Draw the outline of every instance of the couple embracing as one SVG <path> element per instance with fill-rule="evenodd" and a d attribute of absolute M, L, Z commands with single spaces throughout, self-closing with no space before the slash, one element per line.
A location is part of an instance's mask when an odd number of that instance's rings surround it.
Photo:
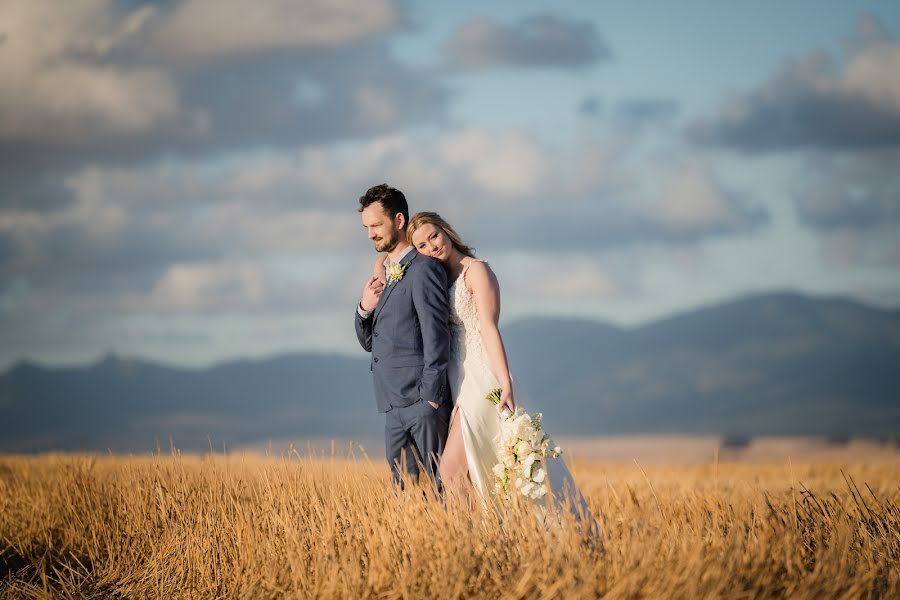
<path fill-rule="evenodd" d="M 500 298 L 498 281 L 487 263 L 480 261 L 449 224 L 434 212 L 420 212 L 411 217 L 403 192 L 384 184 L 372 187 L 359 200 L 362 223 L 379 256 L 356 309 L 355 328 L 360 345 L 370 353 L 377 409 L 385 415 L 385 450 L 395 481 L 402 483 L 404 470 L 415 481 L 421 474 L 434 478 L 439 487 L 454 495 L 467 496 L 473 490 L 485 500 L 496 496 L 493 469 L 500 459 L 498 444 L 504 412 L 516 410 L 514 388 L 499 327 Z M 548 463 L 548 484 L 560 498 L 564 489 L 572 507 L 584 515 L 588 509 L 561 458 Z M 485 396 L 498 387 L 501 391 L 498 404 L 491 403 Z"/>

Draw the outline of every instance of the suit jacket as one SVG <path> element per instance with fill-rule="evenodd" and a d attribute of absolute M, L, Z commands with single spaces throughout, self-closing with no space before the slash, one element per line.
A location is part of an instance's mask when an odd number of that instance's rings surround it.
<path fill-rule="evenodd" d="M 440 404 L 449 400 L 448 365 L 449 341 L 449 310 L 448 285 L 446 271 L 438 260 L 420 254 L 413 250 L 401 260 L 401 265 L 408 265 L 401 279 L 385 288 L 374 311 L 365 320 L 355 311 L 355 327 L 358 339 L 364 350 L 372 353 L 371 370 L 373 374 L 375 397 L 379 412 L 387 412 L 396 407 L 405 407 L 422 400 L 430 401 Z"/>

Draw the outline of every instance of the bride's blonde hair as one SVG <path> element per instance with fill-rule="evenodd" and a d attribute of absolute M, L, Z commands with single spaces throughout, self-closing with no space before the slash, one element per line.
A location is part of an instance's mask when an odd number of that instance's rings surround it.
<path fill-rule="evenodd" d="M 462 254 L 473 258 L 475 257 L 475 250 L 473 247 L 466 245 L 458 234 L 447 221 L 442 218 L 437 212 L 419 212 L 412 216 L 407 227 L 407 240 L 410 244 L 414 244 L 412 239 L 414 231 L 423 225 L 430 224 L 442 230 L 451 241 L 454 247 Z"/>

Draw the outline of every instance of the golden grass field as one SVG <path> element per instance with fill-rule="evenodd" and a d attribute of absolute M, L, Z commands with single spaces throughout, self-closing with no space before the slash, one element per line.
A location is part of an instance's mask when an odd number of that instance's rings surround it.
<path fill-rule="evenodd" d="M 900 463 L 894 461 L 854 464 L 716 463 L 682 465 L 576 462 L 571 468 L 602 528 L 605 550 L 587 540 L 572 523 L 546 528 L 522 508 L 510 507 L 504 515 L 439 501 L 420 490 L 401 491 L 391 484 L 384 461 L 357 458 L 239 455 L 184 456 L 177 454 L 136 457 L 70 455 L 0 456 L 0 595 L 17 598 L 67 597 L 190 598 L 591 598 L 900 598 Z"/>

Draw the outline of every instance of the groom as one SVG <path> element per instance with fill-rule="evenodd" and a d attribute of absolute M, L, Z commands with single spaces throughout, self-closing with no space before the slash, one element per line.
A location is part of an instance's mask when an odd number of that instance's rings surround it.
<path fill-rule="evenodd" d="M 371 370 L 373 374 L 375 397 L 379 412 L 385 413 L 385 450 L 395 481 L 401 482 L 401 468 L 417 481 L 421 463 L 440 486 L 437 464 L 447 438 L 451 408 L 447 371 L 449 342 L 447 275 L 440 261 L 418 253 L 407 241 L 406 232 L 409 216 L 407 201 L 402 192 L 385 184 L 371 187 L 359 200 L 362 223 L 377 252 L 386 252 L 385 271 L 386 286 L 376 277 L 369 278 L 354 316 L 356 333 L 362 348 L 372 354 Z"/>

